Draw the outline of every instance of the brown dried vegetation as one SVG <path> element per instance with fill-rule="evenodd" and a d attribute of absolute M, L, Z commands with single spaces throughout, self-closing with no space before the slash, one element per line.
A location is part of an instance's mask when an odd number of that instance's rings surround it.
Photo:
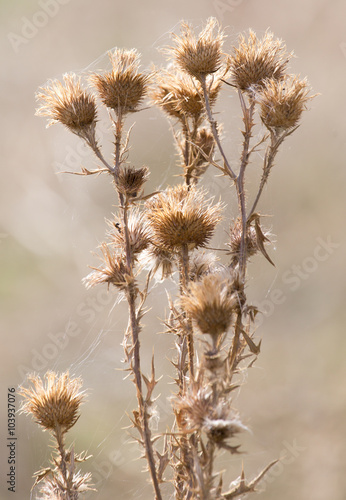
<path fill-rule="evenodd" d="M 268 31 L 261 40 L 251 30 L 247 38 L 241 34 L 238 46 L 224 53 L 226 36 L 215 19 L 210 18 L 198 36 L 187 23 L 181 23 L 181 35 L 173 35 L 173 45 L 166 50 L 170 59 L 170 69 L 155 69 L 155 78 L 139 71 L 139 54 L 135 51 L 116 50 L 110 54 L 112 68 L 110 72 L 90 75 L 89 79 L 103 105 L 108 108 L 114 133 L 114 158 L 112 163 L 105 159 L 95 139 L 96 101 L 91 92 L 82 90 L 80 79 L 65 76 L 65 87 L 57 81 L 39 92 L 39 113 L 63 124 L 86 141 L 102 165 L 93 171 L 82 169 L 81 175 L 90 175 L 105 172 L 110 175 L 117 194 L 118 210 L 111 222 L 107 242 L 101 245 L 102 266 L 93 269 L 86 281 L 87 287 L 105 283 L 116 292 L 122 292 L 128 303 L 129 323 L 123 342 L 126 364 L 135 385 L 138 405 L 131 420 L 138 442 L 143 449 L 156 500 L 163 499 L 162 482 L 170 483 L 176 499 L 215 500 L 237 498 L 255 490 L 259 482 L 275 461 L 266 466 L 257 477 L 247 482 L 243 470 L 237 485 L 228 490 L 222 486 L 222 472 L 217 470 L 216 459 L 220 448 L 236 455 L 241 444 L 239 433 L 247 430 L 233 404 L 232 393 L 239 383 L 239 372 L 252 366 L 260 352 L 260 342 L 255 339 L 256 308 L 247 302 L 246 289 L 249 259 L 260 253 L 273 265 L 266 248 L 270 244 L 268 230 L 264 229 L 257 207 L 280 147 L 285 139 L 296 130 L 310 97 L 307 81 L 286 74 L 290 57 L 281 41 Z M 176 372 L 176 388 L 172 399 L 172 428 L 155 435 L 150 426 L 157 382 L 153 357 L 150 377 L 142 373 L 140 338 L 147 294 L 154 274 L 162 280 L 172 278 L 176 284 L 176 297 L 169 298 L 169 315 L 165 322 L 169 341 L 174 335 L 176 354 L 171 360 Z M 183 183 L 155 193 L 143 193 L 149 171 L 148 167 L 134 167 L 127 164 L 129 135 L 124 133 L 124 122 L 128 114 L 139 111 L 147 94 L 155 105 L 159 106 L 172 122 Z M 226 92 L 237 92 L 243 120 L 242 149 L 238 168 L 233 167 L 224 152 L 214 111 L 222 89 Z M 51 420 L 40 409 L 41 401 L 48 408 L 55 407 L 38 381 L 35 390 L 22 392 L 29 402 L 24 407 L 44 428 L 53 429 L 57 422 L 65 431 L 75 423 L 79 399 L 73 390 L 69 403 L 61 406 L 61 412 Z M 231 214 L 226 206 L 210 199 L 206 190 L 198 186 L 210 165 L 221 175 L 238 202 L 238 210 Z M 248 165 L 258 148 L 264 148 L 261 179 L 254 200 L 245 197 Z M 222 252 L 208 248 L 221 218 L 221 211 L 229 221 L 229 235 Z M 256 122 L 262 125 L 262 136 L 255 143 L 252 131 Z M 54 483 L 45 482 L 46 498 L 55 498 Z M 146 271 L 145 285 L 141 285 L 140 275 Z"/>

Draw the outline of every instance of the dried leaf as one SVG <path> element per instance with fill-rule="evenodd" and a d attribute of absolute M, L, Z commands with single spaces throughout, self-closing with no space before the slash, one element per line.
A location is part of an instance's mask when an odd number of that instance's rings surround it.
<path fill-rule="evenodd" d="M 40 482 L 48 475 L 53 473 L 52 469 L 48 467 L 46 468 L 44 468 L 34 473 L 33 477 L 35 478 L 35 481 L 32 487 L 32 491 L 36 485 Z"/>
<path fill-rule="evenodd" d="M 249 348 L 252 353 L 257 355 L 260 353 L 261 339 L 259 342 L 257 346 L 244 330 L 240 330 L 242 331 L 243 338 L 244 337 Z"/>
<path fill-rule="evenodd" d="M 260 224 L 260 217 L 258 213 L 253 213 L 255 214 L 252 214 L 248 221 L 249 225 L 253 220 L 255 224 L 256 235 L 257 239 L 257 244 L 259 248 L 259 249 L 266 259 L 275 267 L 275 265 L 269 256 L 264 246 L 264 242 L 266 242 L 270 241 L 264 234 L 262 231 Z"/>
<path fill-rule="evenodd" d="M 245 475 L 243 468 L 242 467 L 242 472 L 240 478 L 239 484 L 231 490 L 227 492 L 222 494 L 222 498 L 226 500 L 230 500 L 239 496 L 245 493 L 254 492 L 257 485 L 264 476 L 272 466 L 276 464 L 279 460 L 274 460 L 263 469 L 253 480 L 246 484 Z"/>

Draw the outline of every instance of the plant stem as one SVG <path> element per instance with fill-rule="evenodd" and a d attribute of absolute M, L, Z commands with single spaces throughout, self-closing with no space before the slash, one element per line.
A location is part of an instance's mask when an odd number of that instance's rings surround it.
<path fill-rule="evenodd" d="M 127 298 L 129 309 L 129 320 L 131 333 L 133 352 L 133 361 L 132 368 L 133 372 L 140 417 L 142 425 L 144 447 L 154 490 L 156 500 L 162 500 L 156 469 L 151 437 L 148 414 L 143 396 L 141 366 L 140 365 L 140 342 L 139 338 L 140 328 L 139 322 L 136 310 L 136 300 L 138 292 L 133 279 L 133 264 L 132 253 L 130 243 L 128 223 L 128 205 L 123 194 L 118 191 L 118 194 L 123 216 L 123 226 L 125 238 L 125 246 L 126 262 L 131 278 L 127 288 Z M 116 182 L 121 165 L 121 142 L 123 122 L 120 112 L 115 123 L 115 161 L 114 176 Z"/>
<path fill-rule="evenodd" d="M 251 100 L 249 108 L 246 106 L 242 92 L 240 90 L 238 93 L 243 113 L 243 120 L 245 127 L 245 129 L 243 133 L 244 137 L 239 174 L 236 180 L 239 207 L 242 226 L 242 232 L 240 248 L 240 253 L 239 266 L 241 278 L 244 282 L 246 269 L 246 246 L 247 224 L 246 208 L 244 184 L 244 177 L 246 168 L 249 162 L 250 152 L 249 147 L 252 134 L 252 129 L 254 124 L 253 119 L 255 104 L 254 100 Z"/>
<path fill-rule="evenodd" d="M 66 500 L 76 500 L 78 497 L 78 492 L 73 492 L 71 488 L 72 488 L 73 473 L 69 475 L 67 471 L 66 457 L 66 453 L 64 443 L 63 433 L 61 432 L 61 428 L 57 425 L 54 435 L 57 442 L 59 452 L 60 456 L 60 462 L 58 466 L 64 480 L 65 489 L 62 493 L 66 496 Z"/>
<path fill-rule="evenodd" d="M 205 77 L 200 80 L 203 92 L 205 107 L 207 114 L 208 119 L 213 135 L 215 141 L 222 157 L 224 161 L 224 165 L 228 173 L 232 180 L 236 180 L 236 175 L 232 169 L 224 152 L 221 143 L 219 136 L 217 127 L 217 123 L 214 119 L 212 114 L 206 81 Z"/>
<path fill-rule="evenodd" d="M 255 200 L 249 213 L 248 218 L 254 213 L 258 203 L 263 191 L 263 189 L 268 179 L 271 169 L 273 166 L 275 157 L 278 152 L 280 146 L 286 137 L 292 133 L 296 128 L 289 132 L 285 132 L 279 137 L 271 130 L 271 141 L 266 151 L 263 164 L 263 171 L 258 192 L 257 193 Z"/>
<path fill-rule="evenodd" d="M 231 371 L 231 377 L 236 367 L 236 360 L 239 348 L 240 342 L 239 344 L 241 329 L 242 331 L 242 316 L 241 312 L 238 312 L 235 327 L 233 340 L 231 350 L 229 364 Z"/>
<path fill-rule="evenodd" d="M 243 118 L 245 129 L 243 133 L 244 137 L 240 168 L 238 177 L 234 172 L 231 167 L 223 150 L 217 128 L 217 124 L 213 117 L 210 104 L 206 82 L 204 77 L 201 82 L 207 116 L 213 135 L 215 141 L 222 157 L 224 161 L 224 167 L 231 179 L 235 182 L 237 193 L 239 209 L 242 226 L 242 236 L 241 240 L 239 266 L 241 279 L 244 281 L 246 268 L 246 235 L 247 229 L 246 225 L 247 221 L 244 185 L 244 176 L 246 167 L 248 164 L 251 152 L 249 148 L 250 140 L 252 135 L 253 119 L 255 104 L 253 100 L 251 100 L 249 108 L 247 108 L 241 91 L 239 97 L 243 113 Z"/>
<path fill-rule="evenodd" d="M 86 135 L 81 135 L 82 139 L 84 139 L 88 146 L 91 148 L 95 155 L 103 164 L 110 173 L 114 174 L 114 167 L 113 167 L 107 162 L 102 154 L 100 149 L 95 138 L 95 134 L 84 134 Z"/>
<path fill-rule="evenodd" d="M 182 292 L 185 293 L 187 289 L 189 280 L 189 259 L 188 248 L 186 244 L 183 244 L 181 250 L 181 271 L 180 269 L 181 276 Z M 186 319 L 187 323 L 187 345 L 188 349 L 189 369 L 192 380 L 194 377 L 194 348 L 193 331 L 191 319 L 187 317 Z"/>

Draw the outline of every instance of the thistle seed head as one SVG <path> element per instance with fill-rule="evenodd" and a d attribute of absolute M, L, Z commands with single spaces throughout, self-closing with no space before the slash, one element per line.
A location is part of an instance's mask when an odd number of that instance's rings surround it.
<path fill-rule="evenodd" d="M 59 470 L 55 470 L 54 474 L 47 475 L 41 483 L 40 481 L 40 494 L 43 496 L 37 497 L 41 500 L 66 500 L 67 496 L 66 492 L 62 486 L 65 482 L 63 474 Z M 76 471 L 71 478 L 71 489 L 76 499 L 80 497 L 84 493 L 94 490 L 91 483 L 91 473 L 82 474 L 81 471 Z M 70 468 L 74 467 L 69 459 L 66 465 Z"/>
<path fill-rule="evenodd" d="M 210 200 L 206 200 L 203 191 L 188 187 L 184 185 L 179 185 L 160 193 L 149 200 L 146 206 L 146 216 L 148 221 L 149 227 L 152 232 L 152 243 L 156 246 L 168 251 L 179 251 L 185 244 L 190 249 L 201 247 L 205 246 L 212 236 L 217 224 L 221 219 L 221 207 L 220 203 L 213 205 Z"/>
<path fill-rule="evenodd" d="M 131 112 L 139 111 L 139 108 L 147 92 L 148 83 L 150 76 L 139 72 L 139 55 L 135 49 L 129 50 L 115 49 L 115 52 L 109 52 L 109 56 L 112 66 L 112 71 L 102 74 L 95 73 L 91 75 L 90 80 L 92 84 L 97 90 L 102 102 L 109 108 L 114 110 L 119 115 L 124 115 Z"/>
<path fill-rule="evenodd" d="M 232 256 L 233 262 L 238 262 L 240 259 L 240 252 L 242 236 L 242 223 L 240 218 L 238 218 L 232 223 L 231 227 L 229 247 L 230 247 Z M 256 232 L 255 227 L 249 225 L 247 226 L 246 245 L 246 256 L 250 257 L 256 254 L 259 250 L 257 242 L 257 236 Z"/>
<path fill-rule="evenodd" d="M 175 409 L 181 412 L 187 424 L 190 429 L 200 429 L 204 426 L 204 421 L 212 415 L 215 409 L 212 393 L 209 387 L 198 387 L 196 386 L 183 396 L 174 400 Z"/>
<path fill-rule="evenodd" d="M 125 166 L 119 169 L 118 177 L 116 181 L 116 186 L 118 191 L 130 199 L 134 199 L 141 195 L 142 189 L 144 184 L 147 180 L 149 176 L 149 168 L 144 166 L 137 169 L 135 167 Z"/>
<path fill-rule="evenodd" d="M 20 411 L 32 416 L 35 420 L 44 430 L 48 430 L 54 433 L 59 432 L 65 433 L 74 425 L 80 416 L 79 409 L 84 397 L 84 393 L 80 391 L 82 384 L 81 378 L 70 378 L 69 373 L 65 372 L 59 376 L 53 372 L 47 372 L 45 376 L 46 382 L 44 383 L 40 377 L 35 375 L 31 375 L 27 378 L 33 387 L 27 388 L 22 387 L 20 391 L 25 400 Z"/>
<path fill-rule="evenodd" d="M 210 440 L 219 445 L 225 441 L 231 438 L 236 434 L 247 429 L 237 418 L 229 419 L 225 419 L 221 418 L 217 419 L 211 419 L 209 418 L 204 420 L 203 430 L 207 435 Z"/>
<path fill-rule="evenodd" d="M 272 32 L 267 31 L 262 39 L 259 40 L 254 32 L 250 29 L 248 40 L 242 35 L 240 35 L 238 46 L 228 58 L 228 63 L 232 84 L 241 90 L 250 92 L 255 89 L 264 85 L 265 80 L 270 79 L 279 80 L 283 78 L 286 72 L 288 62 L 292 55 L 286 53 L 286 49 L 281 40 L 273 40 L 274 36 Z"/>
<path fill-rule="evenodd" d="M 106 243 L 102 243 L 101 247 L 102 255 L 101 259 L 103 264 L 100 268 L 90 267 L 94 270 L 87 276 L 83 280 L 83 281 L 88 289 L 96 285 L 107 283 L 108 285 L 112 284 L 120 290 L 126 290 L 129 284 L 133 279 L 123 257 L 110 249 Z"/>
<path fill-rule="evenodd" d="M 130 211 L 128 217 L 128 233 L 130 248 L 132 256 L 136 258 L 148 247 L 150 240 L 147 224 L 142 214 L 136 209 Z M 126 250 L 126 244 L 124 230 L 122 226 L 122 221 L 116 216 L 113 221 L 107 221 L 111 228 L 109 233 L 110 241 L 116 248 L 121 249 L 124 254 Z"/>
<path fill-rule="evenodd" d="M 306 108 L 306 103 L 315 96 L 309 96 L 310 89 L 306 79 L 300 80 L 298 76 L 289 76 L 279 81 L 274 79 L 266 80 L 262 89 L 256 98 L 260 105 L 260 115 L 263 122 L 269 130 L 288 130 L 296 126 L 299 122 L 302 113 Z"/>
<path fill-rule="evenodd" d="M 154 103 L 170 116 L 182 120 L 187 117 L 194 119 L 197 123 L 204 112 L 203 94 L 200 82 L 195 82 L 185 73 L 179 71 L 173 72 L 166 70 L 162 70 L 157 76 L 156 85 L 152 92 L 152 98 Z M 209 90 L 209 98 L 211 107 L 215 104 L 221 87 L 221 79 L 216 77 L 211 84 Z"/>
<path fill-rule="evenodd" d="M 199 250 L 191 255 L 189 268 L 190 280 L 196 282 L 200 280 L 205 276 L 210 273 L 214 271 L 216 267 L 217 257 L 214 252 L 207 252 Z"/>
<path fill-rule="evenodd" d="M 247 429 L 236 416 L 229 418 L 230 408 L 230 402 L 222 399 L 221 398 L 216 406 L 211 389 L 208 387 L 202 387 L 197 384 L 190 389 L 184 396 L 174 400 L 174 404 L 175 410 L 180 413 L 181 419 L 185 424 L 187 430 L 191 431 L 200 430 L 206 433 L 209 439 L 219 446 L 227 448 L 225 441 L 231 438 L 237 433 Z M 236 451 L 237 447 L 228 447 L 232 451 Z"/>
<path fill-rule="evenodd" d="M 170 251 L 156 246 L 150 243 L 148 247 L 140 256 L 140 262 L 143 266 L 154 274 L 158 276 L 157 278 L 158 282 L 168 278 L 172 275 L 174 269 L 174 265 L 176 261 L 176 255 Z"/>
<path fill-rule="evenodd" d="M 97 115 L 95 99 L 93 95 L 82 89 L 81 82 L 81 78 L 72 73 L 63 75 L 64 84 L 57 80 L 50 81 L 46 87 L 42 87 L 36 95 L 36 99 L 40 102 L 40 106 L 36 109 L 36 115 L 48 117 L 49 121 L 48 125 L 59 122 L 65 126 L 72 132 L 82 137 L 89 136 L 94 137 Z"/>
<path fill-rule="evenodd" d="M 197 147 L 197 153 L 196 151 L 197 157 L 196 166 L 199 167 L 207 162 L 205 157 L 209 158 L 213 153 L 215 146 L 215 140 L 213 135 L 211 131 L 204 127 L 199 129 L 197 135 L 196 139 L 194 143 Z"/>
<path fill-rule="evenodd" d="M 199 282 L 194 282 L 190 283 L 188 291 L 181 299 L 182 307 L 192 319 L 202 334 L 210 334 L 215 345 L 219 336 L 227 331 L 231 324 L 233 317 L 234 310 L 237 305 L 237 299 L 232 293 L 232 282 L 221 273 L 215 273 L 204 276 Z"/>
<path fill-rule="evenodd" d="M 170 49 L 180 69 L 186 72 L 191 76 L 199 80 L 204 79 L 207 75 L 215 73 L 220 67 L 222 63 L 222 48 L 224 36 L 216 19 L 211 17 L 209 18 L 205 27 L 196 38 L 192 28 L 189 24 L 182 22 L 181 27 L 181 36 L 173 35 L 175 46 Z"/>

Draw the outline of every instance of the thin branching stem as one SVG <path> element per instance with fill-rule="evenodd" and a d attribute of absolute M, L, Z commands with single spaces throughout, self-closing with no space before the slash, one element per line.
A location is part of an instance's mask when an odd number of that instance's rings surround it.
<path fill-rule="evenodd" d="M 98 144 L 92 144 L 88 143 L 91 148 L 96 156 L 103 164 L 106 168 L 111 174 L 114 174 L 114 167 L 113 167 L 106 161 L 99 148 L 97 145 Z"/>
<path fill-rule="evenodd" d="M 184 144 L 183 154 L 185 166 L 188 167 L 190 162 L 189 160 L 190 156 L 190 135 L 187 118 L 185 117 L 182 125 L 183 133 L 185 139 Z"/>
<path fill-rule="evenodd" d="M 243 120 L 245 127 L 245 129 L 243 133 L 244 137 L 239 174 L 236 181 L 237 190 L 240 214 L 242 226 L 242 231 L 240 248 L 239 267 L 242 280 L 245 280 L 246 262 L 246 242 L 247 226 L 246 205 L 244 183 L 245 170 L 249 162 L 251 152 L 250 149 L 250 142 L 252 135 L 252 129 L 254 124 L 253 117 L 255 107 L 255 103 L 252 98 L 249 107 L 247 107 L 242 93 L 240 90 L 238 93 L 243 114 Z"/>
<path fill-rule="evenodd" d="M 208 91 L 205 77 L 200 80 L 202 88 L 206 111 L 209 123 L 216 143 L 224 162 L 224 165 L 228 173 L 232 180 L 235 180 L 237 176 L 236 175 L 231 167 L 226 155 L 224 152 L 220 139 L 217 126 L 217 123 L 213 116 L 211 109 Z"/>
<path fill-rule="evenodd" d="M 142 381 L 142 377 L 140 361 L 140 342 L 139 338 L 140 328 L 139 319 L 136 310 L 136 300 L 138 292 L 133 277 L 133 261 L 130 243 L 128 223 L 128 204 L 123 194 L 118 191 L 120 206 L 122 210 L 124 235 L 125 235 L 125 249 L 126 261 L 130 274 L 130 281 L 127 288 L 127 297 L 129 309 L 129 319 L 133 350 L 132 365 L 133 372 L 140 417 L 143 428 L 143 440 L 149 469 L 155 494 L 155 500 L 162 500 L 156 469 L 153 446 L 152 447 L 151 432 L 149 426 L 149 418 L 143 394 Z M 115 166 L 114 173 L 115 181 L 117 181 L 121 164 L 121 144 L 123 124 L 123 119 L 120 112 L 114 124 L 115 130 Z"/>
<path fill-rule="evenodd" d="M 279 150 L 279 148 L 286 137 L 295 131 L 297 127 L 294 128 L 294 129 L 288 132 L 287 131 L 278 136 L 274 131 L 271 131 L 270 137 L 271 139 L 266 151 L 263 163 L 263 169 L 262 176 L 257 194 L 254 202 L 250 211 L 249 210 L 248 219 L 249 219 L 256 209 L 264 187 L 269 177 L 270 172 L 274 164 L 275 157 Z"/>
<path fill-rule="evenodd" d="M 249 148 L 250 141 L 252 134 L 253 120 L 253 116 L 255 105 L 254 101 L 251 101 L 249 108 L 247 108 L 242 93 L 239 91 L 239 96 L 243 113 L 243 120 L 245 126 L 243 148 L 241 158 L 241 163 L 238 177 L 234 172 L 230 165 L 222 147 L 217 128 L 217 123 L 213 116 L 211 109 L 207 86 L 205 77 L 201 81 L 207 117 L 216 143 L 224 162 L 224 166 L 226 171 L 230 177 L 235 183 L 236 187 L 240 214 L 242 225 L 242 237 L 241 241 L 239 265 L 242 280 L 245 280 L 246 260 L 245 250 L 246 246 L 246 221 L 247 223 L 245 196 L 244 185 L 244 176 L 251 152 Z"/>
<path fill-rule="evenodd" d="M 66 453 L 64 441 L 64 437 L 62 432 L 60 426 L 56 426 L 55 433 L 54 435 L 56 439 L 57 443 L 57 447 L 59 451 L 60 456 L 60 460 L 58 466 L 64 480 L 65 491 L 62 493 L 66 496 L 66 500 L 75 500 L 77 497 L 72 490 L 72 482 L 73 474 L 68 475 L 67 466 Z"/>
<path fill-rule="evenodd" d="M 184 294 L 187 290 L 189 279 L 189 252 L 186 244 L 182 245 L 181 252 L 181 276 L 182 290 Z M 187 323 L 187 338 L 188 358 L 189 362 L 188 362 L 190 374 L 192 380 L 194 377 L 194 349 L 193 330 L 191 318 L 187 317 L 186 319 Z"/>
<path fill-rule="evenodd" d="M 235 370 L 236 366 L 236 361 L 240 346 L 240 336 L 242 329 L 242 315 L 240 310 L 237 315 L 234 332 L 230 355 L 229 364 L 231 371 L 231 377 Z"/>

